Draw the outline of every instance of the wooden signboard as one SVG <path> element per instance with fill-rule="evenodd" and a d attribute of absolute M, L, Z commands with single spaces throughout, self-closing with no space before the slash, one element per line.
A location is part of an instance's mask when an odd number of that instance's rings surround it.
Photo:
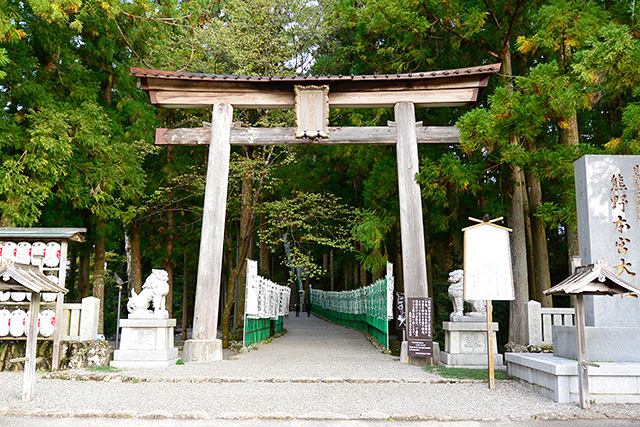
<path fill-rule="evenodd" d="M 514 300 L 514 293 L 509 238 L 510 229 L 487 222 L 479 224 L 463 229 L 464 235 L 464 300 Z"/>
<path fill-rule="evenodd" d="M 247 260 L 247 275 L 245 297 L 245 313 L 248 318 L 252 318 L 254 319 L 259 317 L 259 282 L 257 265 L 257 261 L 251 260 Z"/>
<path fill-rule="evenodd" d="M 424 297 L 407 297 L 407 329 L 408 357 L 433 357 L 433 302 L 432 298 Z"/>
<path fill-rule="evenodd" d="M 295 85 L 296 116 L 298 126 L 296 132 L 296 138 L 328 138 L 329 106 L 328 96 L 329 90 L 329 85 L 315 86 L 301 86 Z"/>
<path fill-rule="evenodd" d="M 487 347 L 488 367 L 488 383 L 491 390 L 495 390 L 494 361 L 494 348 L 492 324 L 492 300 L 514 300 L 514 291 L 510 250 L 509 233 L 513 230 L 492 223 L 503 219 L 502 217 L 492 220 L 480 220 L 468 218 L 480 223 L 463 229 L 464 235 L 464 300 L 486 300 Z"/>

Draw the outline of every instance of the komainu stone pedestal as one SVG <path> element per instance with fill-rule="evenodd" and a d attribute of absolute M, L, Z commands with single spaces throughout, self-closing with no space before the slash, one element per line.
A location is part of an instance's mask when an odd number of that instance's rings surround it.
<path fill-rule="evenodd" d="M 478 369 L 487 368 L 488 364 L 487 345 L 487 327 L 486 320 L 482 321 L 471 321 L 443 322 L 443 328 L 445 332 L 445 350 L 440 352 L 440 365 L 446 367 L 476 368 Z M 503 357 L 494 347 L 494 361 L 495 369 L 505 369 L 503 361 Z M 495 332 L 499 330 L 498 322 L 494 322 L 492 327 L 494 336 L 494 342 L 496 342 Z"/>
<path fill-rule="evenodd" d="M 156 318 L 129 318 L 120 320 L 120 325 L 122 329 L 120 349 L 114 351 L 114 359 L 110 365 L 119 368 L 139 368 L 162 367 L 175 365 L 178 358 L 178 350 L 174 345 L 174 328 L 176 324 L 176 319 Z"/>

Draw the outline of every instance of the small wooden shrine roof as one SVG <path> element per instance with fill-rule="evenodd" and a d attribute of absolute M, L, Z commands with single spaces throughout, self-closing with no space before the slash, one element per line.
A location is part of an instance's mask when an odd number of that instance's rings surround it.
<path fill-rule="evenodd" d="M 590 295 L 612 295 L 630 293 L 640 294 L 640 289 L 618 276 L 608 268 L 601 259 L 595 263 L 585 266 L 577 267 L 575 273 L 557 285 L 549 289 L 544 291 L 544 295 L 573 295 L 577 294 Z"/>
<path fill-rule="evenodd" d="M 251 76 L 214 74 L 159 70 L 130 67 L 130 74 L 141 79 L 142 88 L 148 92 L 152 103 L 165 107 L 180 108 L 194 108 L 210 106 L 219 102 L 229 103 L 236 108 L 291 108 L 295 105 L 294 86 L 298 85 L 329 86 L 329 104 L 331 108 L 367 108 L 390 107 L 399 102 L 412 102 L 418 106 L 449 106 L 468 105 L 476 101 L 479 92 L 487 86 L 489 77 L 500 69 L 501 63 L 456 69 L 397 74 L 302 76 Z"/>
<path fill-rule="evenodd" d="M 80 233 L 86 233 L 86 228 L 12 228 L 0 227 L 0 239 L 58 239 L 69 240 L 79 242 L 84 242 L 84 238 Z"/>
<path fill-rule="evenodd" d="M 8 291 L 29 292 L 42 293 L 40 292 L 66 293 L 69 291 L 63 287 L 56 284 L 50 280 L 41 272 L 37 266 L 26 264 L 17 263 L 9 260 L 5 260 L 0 263 L 0 291 Z"/>

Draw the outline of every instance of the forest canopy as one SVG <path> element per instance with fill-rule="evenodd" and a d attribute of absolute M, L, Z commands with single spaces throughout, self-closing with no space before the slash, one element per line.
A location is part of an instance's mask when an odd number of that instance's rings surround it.
<path fill-rule="evenodd" d="M 210 111 L 155 108 L 128 69 L 134 67 L 226 74 L 258 75 L 407 73 L 503 63 L 476 107 L 418 108 L 416 119 L 427 125 L 457 126 L 461 133 L 459 145 L 421 145 L 419 182 L 422 196 L 430 294 L 435 296 L 439 319 L 449 316 L 445 277 L 462 263 L 462 228 L 469 226 L 468 217 L 504 216 L 512 234 L 517 303 L 535 298 L 548 307 L 554 302 L 541 292 L 567 276 L 569 256 L 578 254 L 572 161 L 591 153 L 640 154 L 640 46 L 635 2 L 567 0 L 424 1 L 402 0 L 134 0 L 5 0 L 0 6 L 0 191 L 1 226 L 87 227 L 87 242 L 70 247 L 69 300 L 93 294 L 104 302 L 104 333 L 115 333 L 115 271 L 137 290 L 153 267 L 167 269 L 172 287 L 168 302 L 172 315 L 191 321 L 207 158 L 205 147 L 155 147 L 155 128 L 197 127 L 210 119 Z M 380 276 L 387 261 L 396 264 L 396 289 L 402 290 L 396 157 L 394 146 L 233 147 L 225 233 L 223 334 L 227 343 L 243 312 L 245 258 L 259 259 L 260 273 L 283 284 L 294 279 L 297 266 L 314 288 L 340 290 L 365 286 Z M 331 126 L 381 126 L 394 119 L 392 109 L 344 110 L 331 110 Z M 235 110 L 233 119 L 245 126 L 295 126 L 292 110 Z M 511 342 L 523 342 L 523 323 L 517 304 L 502 320 Z"/>

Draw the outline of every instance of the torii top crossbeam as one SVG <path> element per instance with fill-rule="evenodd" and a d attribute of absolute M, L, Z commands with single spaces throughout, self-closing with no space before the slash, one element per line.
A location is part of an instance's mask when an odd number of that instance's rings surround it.
<path fill-rule="evenodd" d="M 368 108 L 391 107 L 400 102 L 410 102 L 418 107 L 470 105 L 476 101 L 481 90 L 486 87 L 490 76 L 498 71 L 501 63 L 458 69 L 400 74 L 389 74 L 330 76 L 244 76 L 197 73 L 131 68 L 131 74 L 140 78 L 143 89 L 148 92 L 152 103 L 163 107 L 174 108 L 202 108 L 218 103 L 227 103 L 236 108 L 256 109 L 293 108 L 295 104 L 294 85 L 329 85 L 329 107 L 334 108 Z"/>

